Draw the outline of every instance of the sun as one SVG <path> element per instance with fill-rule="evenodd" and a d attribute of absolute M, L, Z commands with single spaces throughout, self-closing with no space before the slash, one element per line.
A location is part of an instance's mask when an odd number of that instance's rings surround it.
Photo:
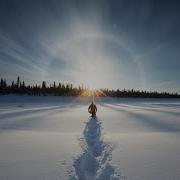
<path fill-rule="evenodd" d="M 83 90 L 83 92 L 79 95 L 82 97 L 104 97 L 107 95 L 101 90 L 95 90 L 97 89 L 94 90 L 87 89 Z"/>

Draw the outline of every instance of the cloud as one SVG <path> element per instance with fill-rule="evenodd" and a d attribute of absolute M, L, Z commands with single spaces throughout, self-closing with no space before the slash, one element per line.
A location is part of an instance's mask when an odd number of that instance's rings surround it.
<path fill-rule="evenodd" d="M 154 5 L 151 1 L 146 1 L 141 4 L 125 2 L 125 1 L 118 2 L 104 1 L 84 1 L 75 3 L 74 1 L 34 1 L 31 3 L 17 3 L 13 5 L 13 9 L 7 4 L 0 7 L 0 61 L 1 65 L 0 68 L 2 75 L 12 77 L 21 74 L 24 78 L 38 81 L 42 80 L 53 81 L 66 81 L 78 84 L 82 83 L 91 87 L 133 88 L 140 89 L 146 89 L 157 80 L 164 83 L 166 75 L 171 73 L 176 75 L 180 74 L 168 68 L 168 74 L 166 69 L 157 70 L 163 63 L 168 67 L 174 67 L 178 66 L 178 45 L 176 42 L 176 48 L 168 48 L 173 39 L 173 35 L 171 33 L 171 41 L 165 35 L 172 32 L 174 27 L 174 21 L 166 23 L 168 31 L 161 32 L 164 26 L 160 24 L 162 16 L 164 25 L 166 14 L 162 14 L 156 8 L 164 8 L 159 6 L 155 8 Z M 173 30 L 177 36 L 177 30 Z M 157 20 L 153 13 L 158 16 Z M 174 81 L 178 83 L 177 77 Z M 172 19 L 173 15 L 168 19 Z M 172 76 L 168 80 L 172 80 Z M 170 15 L 169 10 L 167 14 Z"/>

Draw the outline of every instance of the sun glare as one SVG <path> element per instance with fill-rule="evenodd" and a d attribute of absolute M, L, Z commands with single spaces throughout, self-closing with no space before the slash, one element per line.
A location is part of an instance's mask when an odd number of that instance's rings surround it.
<path fill-rule="evenodd" d="M 79 95 L 82 97 L 104 97 L 107 95 L 101 90 L 95 90 L 85 89 L 87 90 L 83 90 L 83 92 Z"/>

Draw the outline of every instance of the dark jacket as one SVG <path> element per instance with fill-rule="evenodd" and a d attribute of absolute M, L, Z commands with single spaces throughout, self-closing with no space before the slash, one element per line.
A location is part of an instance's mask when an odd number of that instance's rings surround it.
<path fill-rule="evenodd" d="M 92 116 L 95 116 L 97 111 L 97 108 L 95 104 L 93 103 L 91 103 L 88 109 L 88 111 L 91 115 L 92 113 Z"/>

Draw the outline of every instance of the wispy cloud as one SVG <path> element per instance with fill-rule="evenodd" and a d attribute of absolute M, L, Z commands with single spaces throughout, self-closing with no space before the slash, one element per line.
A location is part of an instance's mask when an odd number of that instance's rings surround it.
<path fill-rule="evenodd" d="M 177 49 L 169 49 L 169 44 L 173 42 L 173 30 L 177 36 L 177 30 L 173 28 L 177 20 L 169 21 L 173 19 L 174 15 L 168 18 L 167 31 L 162 31 L 165 21 L 160 19 L 166 17 L 166 13 L 162 15 L 160 11 L 157 20 L 155 15 L 158 14 L 151 1 L 143 2 L 142 4 L 130 3 L 123 1 L 119 2 L 103 1 L 85 1 L 77 3 L 73 1 L 57 1 L 47 2 L 34 1 L 28 4 L 23 2 L 14 4 L 14 9 L 12 10 L 7 3 L 1 8 L 0 25 L 0 67 L 1 75 L 14 77 L 19 74 L 28 79 L 39 81 L 44 79 L 48 81 L 53 80 L 69 81 L 78 84 L 82 83 L 91 87 L 133 88 L 140 89 L 149 89 L 150 85 L 167 81 L 173 81 L 177 84 L 179 82 L 177 78 L 166 78 L 164 69 L 158 70 L 162 63 L 171 64 L 167 57 L 172 57 L 173 51 L 176 51 L 173 62 L 173 66 L 178 65 L 177 59 L 178 57 Z M 168 69 L 168 73 L 178 74 L 177 70 Z M 171 39 L 166 37 L 166 33 L 171 33 Z M 162 90 L 165 87 L 161 86 Z"/>

